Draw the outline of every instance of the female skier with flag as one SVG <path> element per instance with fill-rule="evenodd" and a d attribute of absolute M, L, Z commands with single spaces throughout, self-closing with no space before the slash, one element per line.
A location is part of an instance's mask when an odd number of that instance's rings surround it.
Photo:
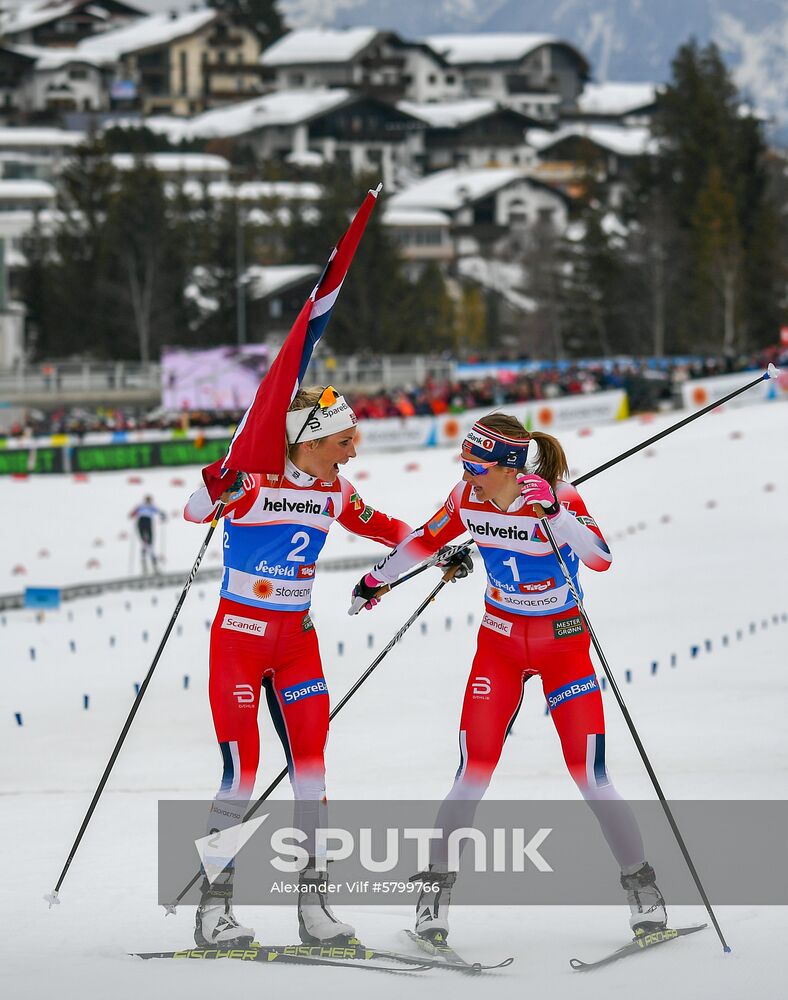
<path fill-rule="evenodd" d="M 416 907 L 416 933 L 426 938 L 445 939 L 448 932 L 448 907 L 456 872 L 448 871 L 446 843 L 450 830 L 471 825 L 476 805 L 486 791 L 523 697 L 525 681 L 539 674 L 569 772 L 595 815 L 619 865 L 631 912 L 630 924 L 637 934 L 666 926 L 666 908 L 652 868 L 645 860 L 642 838 L 633 813 L 614 788 L 605 765 L 605 724 L 599 686 L 589 654 L 590 638 L 559 563 L 541 527 L 535 504 L 543 510 L 580 597 L 582 592 L 577 581 L 579 562 L 598 572 L 608 569 L 612 557 L 601 533 L 574 487 L 568 481 L 567 459 L 557 438 L 541 433 L 529 434 L 515 417 L 496 413 L 480 419 L 466 435 L 461 452 L 464 474 L 441 509 L 399 545 L 355 586 L 350 614 L 375 605 L 378 589 L 467 530 L 478 546 L 487 572 L 485 608 L 464 700 L 460 725 L 460 767 L 435 825 L 444 831 L 444 839 L 433 843 L 428 881 L 438 890 L 421 893 Z M 457 575 L 467 575 L 467 565 Z"/>
<path fill-rule="evenodd" d="M 252 792 L 259 760 L 258 703 L 262 684 L 273 722 L 284 748 L 296 804 L 295 826 L 308 834 L 309 866 L 301 873 L 298 906 L 300 936 L 306 944 L 353 936 L 354 929 L 334 916 L 320 888 L 326 873 L 317 870 L 313 837 L 325 795 L 324 750 L 328 735 L 329 701 L 316 634 L 308 611 L 318 558 L 334 520 L 352 532 L 392 547 L 408 535 L 411 527 L 367 506 L 338 469 L 355 456 L 356 417 L 346 400 L 331 387 L 299 390 L 286 416 L 287 457 L 283 476 L 244 474 L 219 498 L 225 503 L 223 541 L 224 567 L 220 603 L 211 629 L 209 694 L 214 723 L 225 769 L 209 820 L 210 833 L 241 823 Z M 254 937 L 253 929 L 239 925 L 232 912 L 233 862 L 226 856 L 210 860 L 215 877 L 209 880 L 208 864 L 196 918 L 195 939 L 199 947 L 242 945 Z M 203 523 L 213 520 L 217 507 L 205 486 L 190 497 L 185 509 L 186 520 Z"/>

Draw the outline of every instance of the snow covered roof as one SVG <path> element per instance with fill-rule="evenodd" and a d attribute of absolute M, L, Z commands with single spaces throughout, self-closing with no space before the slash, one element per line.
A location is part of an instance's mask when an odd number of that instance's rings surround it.
<path fill-rule="evenodd" d="M 292 151 L 285 156 L 285 162 L 300 167 L 320 167 L 324 164 L 325 160 L 322 154 L 312 150 L 304 150 L 300 151 Z"/>
<path fill-rule="evenodd" d="M 222 157 L 214 155 L 198 153 L 152 153 L 144 156 L 145 163 L 159 171 L 167 173 L 176 172 L 191 172 L 228 174 L 231 166 L 229 161 Z M 139 158 L 131 154 L 122 153 L 112 154 L 112 165 L 119 170 L 132 170 Z"/>
<path fill-rule="evenodd" d="M 533 313 L 537 308 L 537 303 L 521 291 L 525 276 L 521 265 L 514 263 L 477 256 L 460 257 L 457 262 L 458 270 L 461 275 L 502 296 L 514 308 L 523 313 Z"/>
<path fill-rule="evenodd" d="M 295 125 L 341 105 L 355 95 L 345 88 L 316 88 L 309 90 L 284 90 L 214 109 L 190 118 L 161 115 L 150 116 L 143 119 L 122 119 L 113 121 L 113 127 L 133 129 L 144 127 L 156 133 L 166 135 L 172 143 L 197 138 L 223 138 L 243 135 L 262 127 Z"/>
<path fill-rule="evenodd" d="M 85 133 L 80 131 L 72 131 L 54 128 L 42 127 L 9 127 L 0 129 L 0 150 L 27 148 L 38 146 L 48 148 L 60 146 L 65 147 L 73 147 L 82 143 L 85 139 Z"/>
<path fill-rule="evenodd" d="M 16 198 L 46 198 L 54 200 L 55 196 L 55 189 L 53 185 L 45 181 L 33 180 L 0 179 L 0 199 L 6 200 Z"/>
<path fill-rule="evenodd" d="M 68 14 L 74 6 L 74 0 L 68 0 L 59 4 L 50 3 L 39 0 L 39 2 L 24 4 L 14 11 L 5 12 L 0 21 L 0 28 L 4 37 L 24 32 Z"/>
<path fill-rule="evenodd" d="M 293 125 L 309 120 L 322 113 L 342 105 L 353 96 L 350 90 L 338 88 L 334 89 L 288 90 L 276 92 L 246 101 L 210 110 L 180 123 L 185 135 L 191 137 L 210 138 L 242 135 L 264 127 Z"/>
<path fill-rule="evenodd" d="M 396 227 L 448 227 L 451 221 L 449 216 L 438 210 L 401 208 L 395 205 L 388 204 L 384 212 L 382 219 L 384 225 Z"/>
<path fill-rule="evenodd" d="M 79 53 L 76 47 L 50 47 L 19 44 L 5 46 L 6 48 L 25 56 L 36 59 L 35 70 L 55 70 L 67 65 L 77 63 L 92 65 L 101 65 L 101 60 L 84 55 Z"/>
<path fill-rule="evenodd" d="M 435 128 L 452 128 L 460 126 L 497 111 L 499 106 L 493 99 L 467 99 L 466 100 L 448 101 L 437 103 L 419 103 L 403 100 L 397 102 L 398 109 L 423 121 Z"/>
<path fill-rule="evenodd" d="M 466 203 L 478 201 L 516 180 L 527 177 L 520 168 L 481 168 L 472 170 L 448 169 L 433 174 L 391 197 L 388 204 L 394 208 L 428 208 L 447 211 L 456 211 Z"/>
<path fill-rule="evenodd" d="M 357 27 L 346 29 L 322 28 L 298 29 L 290 32 L 275 42 L 263 52 L 260 61 L 262 65 L 269 67 L 308 64 L 344 63 L 352 59 L 370 43 L 379 33 L 379 29 L 371 27 Z"/>
<path fill-rule="evenodd" d="M 614 125 L 592 124 L 571 124 L 552 132 L 540 129 L 530 129 L 527 133 L 527 142 L 540 152 L 550 148 L 568 138 L 585 138 L 604 149 L 622 156 L 640 156 L 655 152 L 657 147 L 657 140 L 653 138 L 649 129 L 645 127 L 630 127 Z"/>
<path fill-rule="evenodd" d="M 578 98 L 578 109 L 585 114 L 602 115 L 623 115 L 648 106 L 655 102 L 657 94 L 657 86 L 652 83 L 644 83 L 606 82 L 608 83 L 587 84 L 583 92 Z"/>
<path fill-rule="evenodd" d="M 550 44 L 565 44 L 556 36 L 532 33 L 511 33 L 450 34 L 432 35 L 424 39 L 429 46 L 441 55 L 449 63 L 453 65 L 494 63 L 499 62 L 515 62 L 522 59 L 538 47 Z"/>
<path fill-rule="evenodd" d="M 23 3 L 17 6 L 17 10 L 9 10 L 0 15 L 0 31 L 6 36 L 22 33 L 67 15 L 82 6 L 82 0 L 65 0 L 59 3 L 48 0 L 33 0 L 33 2 Z M 110 11 L 102 5 L 101 0 L 85 6 L 85 11 L 97 19 L 104 20 L 110 18 Z M 123 4 L 129 9 L 129 13 L 137 13 L 142 17 L 148 12 L 144 9 L 133 5 L 122 0 Z"/>
<path fill-rule="evenodd" d="M 217 11 L 212 9 L 184 12 L 173 18 L 168 14 L 156 14 L 140 19 L 129 25 L 85 39 L 73 48 L 73 52 L 90 60 L 97 60 L 107 63 L 116 61 L 125 54 L 167 44 L 179 38 L 188 37 L 216 19 L 219 15 Z"/>
<path fill-rule="evenodd" d="M 263 298 L 285 290 L 297 284 L 306 279 L 316 279 L 320 276 L 322 269 L 316 265 L 287 265 L 265 266 L 254 265 L 246 269 L 244 279 L 252 299 Z"/>
<path fill-rule="evenodd" d="M 258 201 L 269 199 L 285 202 L 301 201 L 306 202 L 314 202 L 322 195 L 322 188 L 316 184 L 304 182 L 245 182 L 237 185 L 223 179 L 223 181 L 211 181 L 207 186 L 208 196 L 217 199 L 237 199 L 243 201 Z M 203 186 L 195 182 L 188 182 L 182 186 L 185 193 L 193 197 L 202 197 Z"/>

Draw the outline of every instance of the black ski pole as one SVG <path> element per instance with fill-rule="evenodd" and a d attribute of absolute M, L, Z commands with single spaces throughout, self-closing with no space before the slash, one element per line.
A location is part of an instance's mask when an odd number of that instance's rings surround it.
<path fill-rule="evenodd" d="M 389 642 L 346 693 L 329 715 L 329 721 L 333 720 L 407 631 L 455 574 L 458 567 L 450 567 L 439 582 L 421 603 L 404 624 L 394 635 Z M 288 774 L 286 766 L 269 785 L 244 816 L 242 822 L 246 822 L 251 819 L 259 808 Z M 171 904 L 163 904 L 167 915 L 176 913 L 176 907 L 201 877 L 202 872 L 198 871 Z M 461 546 L 457 551 L 470 551 L 471 544 Z M 417 574 L 411 573 L 407 579 Z"/>
<path fill-rule="evenodd" d="M 723 397 L 709 404 L 703 408 L 614 458 L 572 481 L 572 485 L 577 486 L 670 434 L 758 384 L 763 381 L 776 378 L 781 372 L 774 364 L 769 364 L 767 370 L 756 379 Z"/>
<path fill-rule="evenodd" d="M 123 744 L 138 710 L 183 604 L 194 580 L 209 543 L 226 505 L 220 501 L 207 533 L 167 626 L 146 676 L 142 683 L 100 780 L 53 891 L 43 897 L 50 905 L 59 904 L 59 891 L 79 846 Z"/>
<path fill-rule="evenodd" d="M 572 579 L 543 510 L 537 503 L 533 505 L 540 518 L 541 525 L 557 559 L 570 591 L 584 622 L 605 674 L 649 776 L 654 787 L 663 810 L 725 952 L 730 952 L 731 948 L 727 944 L 710 902 L 652 765 L 610 668 L 577 589 Z"/>
<path fill-rule="evenodd" d="M 410 580 L 436 565 L 443 556 L 450 552 L 454 555 L 461 550 L 470 551 L 471 543 L 467 542 L 459 545 L 447 545 L 442 548 L 418 567 L 392 583 L 383 585 L 376 591 L 376 595 L 382 596 L 404 583 Z"/>

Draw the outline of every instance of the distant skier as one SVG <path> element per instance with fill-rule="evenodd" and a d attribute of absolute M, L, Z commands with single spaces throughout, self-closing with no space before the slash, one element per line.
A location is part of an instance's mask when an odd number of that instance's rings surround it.
<path fill-rule="evenodd" d="M 140 539 L 141 549 L 142 572 L 145 576 L 149 573 L 148 564 L 150 562 L 153 574 L 159 574 L 160 570 L 154 546 L 154 520 L 158 517 L 162 522 L 166 521 L 166 513 L 154 505 L 153 496 L 149 494 L 144 497 L 143 502 L 134 508 L 129 515 L 130 519 L 135 519 L 137 532 Z"/>
<path fill-rule="evenodd" d="M 577 576 L 580 562 L 592 570 L 605 571 L 613 558 L 600 531 L 568 477 L 567 459 L 558 439 L 543 433 L 529 434 L 515 417 L 495 412 L 477 422 L 467 434 L 460 451 L 464 473 L 443 506 L 367 574 L 354 588 L 351 614 L 375 605 L 377 590 L 467 530 L 479 547 L 488 577 L 484 611 L 460 720 L 460 768 L 434 825 L 445 831 L 471 826 L 476 806 L 486 791 L 522 702 L 525 681 L 539 675 L 569 772 L 598 820 L 603 834 L 619 865 L 631 912 L 630 925 L 637 935 L 666 927 L 666 904 L 655 882 L 655 872 L 644 856 L 644 846 L 635 816 L 613 785 L 605 764 L 605 722 L 599 685 L 589 653 L 590 637 L 559 564 L 542 529 L 536 503 L 547 518 L 566 565 L 580 594 Z M 446 840 L 433 842 L 427 882 L 439 886 L 438 891 L 422 891 L 416 910 L 416 934 L 429 939 L 448 935 L 448 907 L 456 872 L 448 870 Z M 459 575 L 466 575 L 469 567 L 460 565 Z"/>

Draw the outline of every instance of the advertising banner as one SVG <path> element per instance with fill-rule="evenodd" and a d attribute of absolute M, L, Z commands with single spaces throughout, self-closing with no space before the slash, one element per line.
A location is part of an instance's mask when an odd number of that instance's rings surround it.
<path fill-rule="evenodd" d="M 693 410 L 699 409 L 720 398 L 753 380 L 758 373 L 758 369 L 747 372 L 740 372 L 687 381 L 682 385 L 682 401 L 685 408 Z M 768 400 L 788 397 L 788 372 L 782 372 L 777 380 L 768 379 L 725 404 L 734 407 L 750 405 Z"/>

